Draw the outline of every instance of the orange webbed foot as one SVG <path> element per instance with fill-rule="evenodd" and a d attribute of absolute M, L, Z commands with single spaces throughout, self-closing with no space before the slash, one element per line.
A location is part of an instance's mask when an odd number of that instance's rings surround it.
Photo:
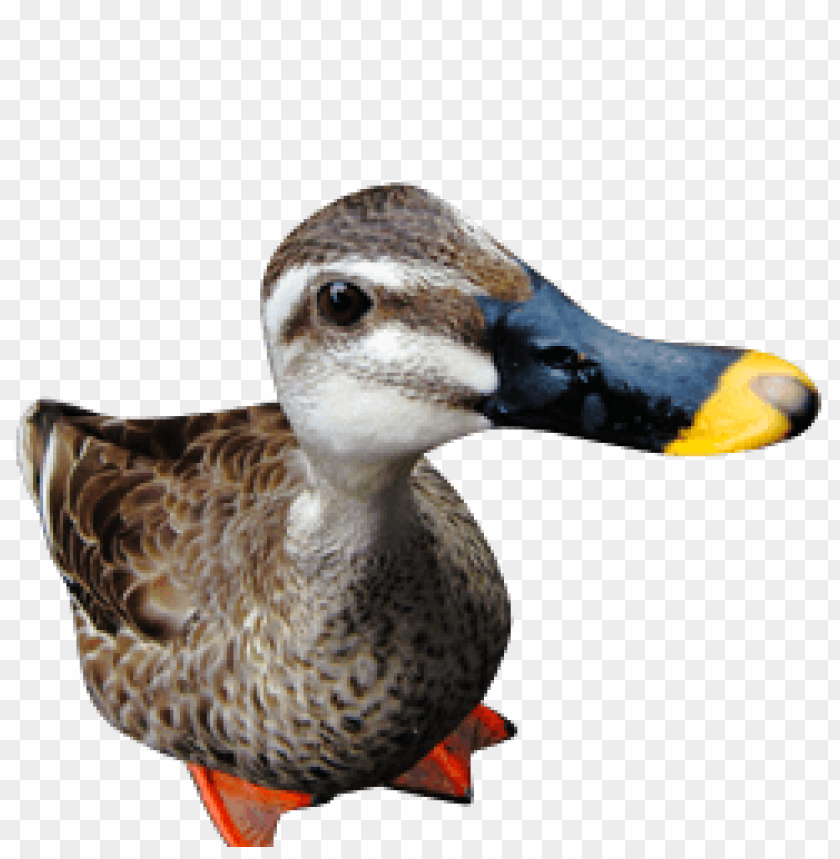
<path fill-rule="evenodd" d="M 244 847 L 249 846 L 272 846 L 277 821 L 284 812 L 317 804 L 312 795 L 296 791 L 276 790 L 259 786 L 232 775 L 209 769 L 197 764 L 187 764 L 209 815 L 228 846 Z"/>
<path fill-rule="evenodd" d="M 497 744 L 515 736 L 516 728 L 510 721 L 484 705 L 478 705 L 449 736 L 435 747 L 410 770 L 387 785 L 402 791 L 460 803 L 468 803 L 472 801 L 470 757 L 476 751 Z"/>

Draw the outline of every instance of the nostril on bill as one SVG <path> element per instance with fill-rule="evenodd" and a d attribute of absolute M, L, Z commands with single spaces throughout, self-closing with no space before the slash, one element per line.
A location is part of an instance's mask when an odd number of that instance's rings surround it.
<path fill-rule="evenodd" d="M 819 411 L 820 401 L 818 393 L 799 379 L 790 376 L 774 375 L 761 375 L 750 381 L 750 388 L 762 399 L 787 417 L 792 425 L 787 438 L 792 438 L 804 432 L 814 421 Z"/>

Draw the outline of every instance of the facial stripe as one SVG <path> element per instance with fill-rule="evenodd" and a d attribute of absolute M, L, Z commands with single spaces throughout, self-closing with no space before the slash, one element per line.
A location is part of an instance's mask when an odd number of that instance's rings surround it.
<path fill-rule="evenodd" d="M 374 318 L 378 321 L 395 321 L 413 329 L 433 329 L 452 338 L 479 347 L 484 343 L 485 319 L 473 296 L 477 291 L 471 284 L 460 281 L 451 273 L 420 266 L 406 265 L 390 261 L 350 260 L 336 264 L 319 266 L 303 265 L 291 270 L 278 281 L 272 294 L 263 307 L 264 324 L 273 341 L 281 339 L 288 345 L 297 338 L 312 333 L 309 284 L 323 280 L 334 270 L 337 277 L 354 278 L 371 293 L 375 303 Z M 345 336 L 352 336 L 349 330 L 335 329 Z"/>
<path fill-rule="evenodd" d="M 384 294 L 378 302 L 376 309 L 377 319 L 401 324 L 413 330 L 433 331 L 477 348 L 484 347 L 486 325 L 483 313 L 473 296 L 465 294 L 456 287 L 420 288 L 412 295 Z"/>
<path fill-rule="evenodd" d="M 331 272 L 337 280 L 359 281 L 362 286 L 380 286 L 389 292 L 411 296 L 419 284 L 432 285 L 442 287 L 453 284 L 457 279 L 454 273 L 436 265 L 431 260 L 428 264 L 412 261 L 403 261 L 386 258 L 368 259 L 357 256 L 352 256 L 317 265 L 306 263 L 291 268 L 276 281 L 264 305 L 264 316 L 276 334 L 285 321 L 291 318 L 308 284 L 322 279 Z M 480 294 L 482 290 L 468 281 L 459 282 L 460 291 L 466 294 Z"/>
<path fill-rule="evenodd" d="M 309 314 L 305 304 L 309 298 L 307 286 L 324 279 L 333 272 L 336 280 L 345 279 L 351 282 L 358 281 L 369 289 L 374 285 L 382 285 L 388 292 L 401 291 L 408 296 L 406 287 L 421 278 L 431 278 L 442 279 L 442 275 L 418 264 L 402 263 L 387 259 L 365 259 L 358 257 L 348 257 L 328 264 L 314 265 L 305 263 L 289 270 L 274 284 L 271 294 L 264 304 L 264 317 L 267 329 L 276 337 L 280 335 L 288 342 L 302 332 Z"/>
<path fill-rule="evenodd" d="M 319 267 L 316 274 L 321 275 L 329 271 L 335 272 L 337 279 L 344 278 L 351 281 L 358 279 L 364 284 L 381 285 L 391 291 L 407 292 L 414 282 L 425 277 L 432 277 L 437 274 L 432 266 L 426 266 L 410 261 L 400 261 L 389 258 L 366 259 L 358 256 L 342 258 L 330 264 L 325 264 Z"/>
<path fill-rule="evenodd" d="M 319 271 L 320 267 L 307 264 L 302 264 L 286 272 L 275 284 L 272 292 L 263 305 L 263 317 L 266 330 L 275 338 L 288 326 L 308 297 L 307 292 L 307 286 Z"/>
<path fill-rule="evenodd" d="M 398 368 L 403 381 L 411 377 L 415 377 L 433 387 L 464 390 L 483 395 L 489 395 L 495 391 L 499 381 L 498 373 L 490 356 L 455 341 L 448 337 L 425 330 L 412 330 L 396 323 L 377 328 L 358 343 L 358 357 L 382 371 L 393 372 L 393 368 Z"/>

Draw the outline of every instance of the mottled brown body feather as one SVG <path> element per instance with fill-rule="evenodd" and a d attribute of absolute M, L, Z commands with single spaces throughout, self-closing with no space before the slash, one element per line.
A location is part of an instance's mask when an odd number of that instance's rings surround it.
<path fill-rule="evenodd" d="M 154 749 L 264 785 L 328 795 L 387 782 L 403 773 L 453 730 L 481 700 L 498 668 L 510 634 L 509 602 L 493 557 L 464 503 L 424 459 L 413 469 L 403 529 L 364 546 L 312 547 L 312 556 L 290 561 L 285 544 L 290 505 L 309 488 L 295 439 L 279 405 L 256 406 L 218 414 L 150 420 L 115 420 L 46 401 L 29 411 L 21 427 L 20 456 L 25 479 L 40 509 L 52 554 L 70 586 L 84 680 L 95 705 L 111 724 Z"/>

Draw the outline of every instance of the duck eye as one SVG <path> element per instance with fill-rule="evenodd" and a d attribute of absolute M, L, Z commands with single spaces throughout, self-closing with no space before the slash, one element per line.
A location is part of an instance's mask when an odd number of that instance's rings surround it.
<path fill-rule="evenodd" d="M 322 287 L 318 294 L 318 310 L 322 317 L 333 324 L 341 326 L 348 326 L 359 320 L 372 307 L 372 302 L 368 295 L 358 287 L 351 283 L 342 281 L 333 281 Z"/>

